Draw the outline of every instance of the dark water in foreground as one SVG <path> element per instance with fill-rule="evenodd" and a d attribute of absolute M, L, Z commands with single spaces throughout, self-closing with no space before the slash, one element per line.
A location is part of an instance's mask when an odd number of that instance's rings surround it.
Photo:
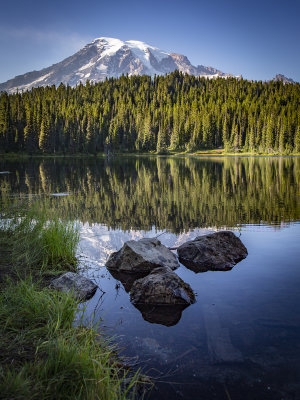
<path fill-rule="evenodd" d="M 222 399 L 227 400 L 252 399 L 300 399 L 300 391 L 300 158 L 245 157 L 241 158 L 129 158 L 121 157 L 109 161 L 102 159 L 35 160 L 24 162 L 0 162 L 0 171 L 10 171 L 10 174 L 0 174 L 1 202 L 9 203 L 35 200 L 62 216 L 69 214 L 81 223 L 80 257 L 85 273 L 93 278 L 99 286 L 97 293 L 87 304 L 86 319 L 100 320 L 101 330 L 114 335 L 129 363 L 139 367 L 155 379 L 156 385 L 150 399 Z M 202 234 L 220 229 L 231 229 L 239 236 L 247 248 L 249 256 L 230 271 L 195 273 L 181 265 L 177 272 L 181 278 L 190 284 L 197 297 L 196 303 L 183 311 L 173 310 L 149 309 L 144 315 L 131 304 L 123 285 L 106 271 L 104 264 L 110 253 L 120 248 L 126 240 L 153 236 L 163 233 L 159 239 L 168 246 L 175 246 Z M 68 195 L 52 196 L 59 193 Z"/>

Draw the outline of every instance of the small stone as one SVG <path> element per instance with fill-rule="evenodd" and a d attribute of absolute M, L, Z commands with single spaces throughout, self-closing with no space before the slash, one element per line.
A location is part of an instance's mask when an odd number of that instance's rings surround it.
<path fill-rule="evenodd" d="M 74 293 L 75 297 L 81 300 L 85 300 L 90 298 L 94 295 L 96 291 L 98 286 L 88 279 L 83 276 L 72 272 L 68 272 L 55 279 L 50 283 L 50 287 L 66 293 Z"/>

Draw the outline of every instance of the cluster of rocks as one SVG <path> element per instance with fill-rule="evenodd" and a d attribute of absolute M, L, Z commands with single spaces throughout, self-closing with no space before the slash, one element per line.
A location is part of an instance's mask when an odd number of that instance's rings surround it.
<path fill-rule="evenodd" d="M 144 318 L 151 322 L 162 323 L 166 325 L 174 325 L 180 319 L 182 310 L 195 302 L 195 296 L 190 286 L 179 277 L 174 271 L 180 266 L 176 256 L 156 238 L 145 238 L 138 241 L 131 240 L 125 243 L 121 249 L 110 256 L 106 265 L 112 276 L 121 281 L 126 291 L 130 293 L 131 302 L 141 311 Z M 188 268 L 196 272 L 202 272 L 210 270 L 229 270 L 238 262 L 247 256 L 247 250 L 239 238 L 229 231 L 223 231 L 199 237 L 194 240 L 186 242 L 177 249 L 179 261 Z"/>
<path fill-rule="evenodd" d="M 179 267 L 179 263 L 175 255 L 156 238 L 145 238 L 138 241 L 131 240 L 125 243 L 121 249 L 110 256 L 107 262 L 106 266 L 112 274 L 118 275 L 122 275 L 123 281 L 128 277 L 129 284 L 125 285 L 130 293 L 131 300 L 133 304 L 152 304 L 159 305 L 182 304 L 187 305 L 191 304 L 196 300 L 190 287 L 181 280 L 173 271 Z"/>
<path fill-rule="evenodd" d="M 184 309 L 195 302 L 195 295 L 191 287 L 174 272 L 179 266 L 178 259 L 185 266 L 197 273 L 210 270 L 221 271 L 230 270 L 238 262 L 247 256 L 247 250 L 239 238 L 229 231 L 222 231 L 198 237 L 192 241 L 188 241 L 177 248 L 178 258 L 172 251 L 166 247 L 156 238 L 146 238 L 136 241 L 132 240 L 125 243 L 120 250 L 111 254 L 106 265 L 112 276 L 121 281 L 125 289 L 130 295 L 130 299 L 133 305 L 140 310 L 144 318 L 150 322 L 160 323 L 168 326 L 176 324 L 179 320 Z M 52 281 L 50 287 L 66 292 L 70 292 L 81 300 L 86 300 L 93 296 L 98 287 L 90 280 L 79 274 L 68 272 Z"/>

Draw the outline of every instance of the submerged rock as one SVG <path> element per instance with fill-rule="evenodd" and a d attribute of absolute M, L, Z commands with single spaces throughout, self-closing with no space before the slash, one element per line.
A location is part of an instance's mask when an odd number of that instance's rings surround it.
<path fill-rule="evenodd" d="M 133 284 L 130 293 L 131 302 L 135 305 L 141 305 L 145 304 L 150 305 L 189 305 L 195 303 L 195 296 L 190 286 L 180 278 L 168 267 L 161 267 L 152 271 L 152 273 L 143 278 L 136 280 Z"/>
<path fill-rule="evenodd" d="M 72 272 L 68 272 L 55 279 L 51 282 L 50 287 L 58 290 L 64 292 L 72 292 L 77 298 L 81 300 L 85 300 L 90 298 L 94 295 L 96 291 L 98 286 L 88 279 L 83 276 Z"/>
<path fill-rule="evenodd" d="M 179 266 L 176 256 L 156 238 L 146 238 L 136 241 L 133 240 L 126 242 L 120 250 L 110 255 L 106 265 L 109 270 L 135 274 L 137 273 L 146 274 L 150 273 L 153 270 L 160 267 L 168 267 L 174 270 Z"/>
<path fill-rule="evenodd" d="M 179 261 L 188 268 L 196 272 L 204 272 L 210 270 L 224 270 L 222 271 L 230 270 L 237 263 L 246 257 L 248 254 L 247 250 L 240 239 L 232 232 L 228 231 L 221 231 L 218 232 L 198 237 L 192 241 L 189 241 L 181 245 L 177 250 Z"/>

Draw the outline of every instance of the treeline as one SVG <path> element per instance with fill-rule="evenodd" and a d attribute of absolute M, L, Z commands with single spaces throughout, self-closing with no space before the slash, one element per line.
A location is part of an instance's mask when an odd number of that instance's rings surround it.
<path fill-rule="evenodd" d="M 281 82 L 254 82 L 232 78 L 211 80 L 182 74 L 176 71 L 166 76 L 157 76 L 153 79 L 148 76 L 123 76 L 117 79 L 109 79 L 104 82 L 82 85 L 72 88 L 65 85 L 35 88 L 29 91 L 9 95 L 3 91 L 0 95 L 0 151 L 11 152 L 77 153 L 118 152 L 155 152 L 162 153 L 172 150 L 192 151 L 222 147 L 227 151 L 245 151 L 265 153 L 287 153 L 300 152 L 300 115 L 299 110 L 300 84 L 289 84 L 285 85 Z"/>
<path fill-rule="evenodd" d="M 0 182 L 0 209 L 20 204 L 20 200 L 26 204 L 34 201 L 51 214 L 61 218 L 68 216 L 77 220 L 84 222 L 105 224 L 108 228 L 125 230 L 138 229 L 165 229 L 177 233 L 203 227 L 234 227 L 244 224 L 274 224 L 274 228 L 299 219 L 300 211 L 299 197 L 300 189 L 300 157 L 227 157 L 223 158 L 161 157 L 124 157 L 74 158 L 51 158 L 20 161 L 0 162 L 0 170 L 10 170 L 10 174 L 2 175 Z M 56 197 L 49 195 L 54 192 L 69 192 L 69 196 Z"/>

